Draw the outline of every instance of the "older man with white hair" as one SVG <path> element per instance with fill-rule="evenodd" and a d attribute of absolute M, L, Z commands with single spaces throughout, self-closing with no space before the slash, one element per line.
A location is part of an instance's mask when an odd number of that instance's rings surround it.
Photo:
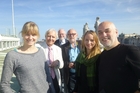
<path fill-rule="evenodd" d="M 58 34 L 58 38 L 60 38 L 56 40 L 55 43 L 57 46 L 60 46 L 66 43 L 67 42 L 69 41 L 66 39 L 66 35 L 65 30 L 61 28 L 60 30 L 59 28 Z"/>
<path fill-rule="evenodd" d="M 61 89 L 61 77 L 59 69 L 63 68 L 64 63 L 62 57 L 62 53 L 61 48 L 54 44 L 56 40 L 57 36 L 57 31 L 56 33 L 55 29 L 51 29 L 47 30 L 47 31 L 45 35 L 45 39 L 46 41 L 40 44 L 41 48 L 43 49 L 46 56 L 46 60 L 49 66 L 50 73 L 52 77 L 53 82 L 56 93 L 59 93 Z"/>

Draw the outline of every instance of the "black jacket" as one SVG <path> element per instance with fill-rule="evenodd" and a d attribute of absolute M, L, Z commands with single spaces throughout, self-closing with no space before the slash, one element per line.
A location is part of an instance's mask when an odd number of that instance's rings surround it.
<path fill-rule="evenodd" d="M 54 44 L 60 47 L 61 47 L 59 40 L 60 39 L 57 39 Z M 65 41 L 66 43 L 69 42 L 66 38 Z"/>
<path fill-rule="evenodd" d="M 68 41 L 66 44 L 62 45 L 61 50 L 62 48 L 62 53 L 64 64 L 64 68 L 63 66 L 64 72 L 64 81 L 67 85 L 68 84 L 69 76 L 69 70 L 70 70 L 68 66 L 69 62 L 70 62 L 69 58 L 69 54 L 70 44 Z M 81 52 L 81 47 L 78 42 L 77 48 L 78 47 Z"/>

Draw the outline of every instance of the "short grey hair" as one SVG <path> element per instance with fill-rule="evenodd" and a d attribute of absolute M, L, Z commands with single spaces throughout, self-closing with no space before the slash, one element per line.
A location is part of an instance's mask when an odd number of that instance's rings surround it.
<path fill-rule="evenodd" d="M 49 33 L 54 32 L 55 34 L 56 39 L 57 37 L 57 33 L 55 29 L 51 28 L 52 29 L 47 30 L 45 34 L 45 38 Z"/>

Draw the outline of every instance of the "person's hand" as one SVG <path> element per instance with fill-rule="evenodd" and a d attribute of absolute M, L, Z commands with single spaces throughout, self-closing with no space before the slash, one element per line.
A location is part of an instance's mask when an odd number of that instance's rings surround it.
<path fill-rule="evenodd" d="M 76 93 L 78 92 L 74 92 L 72 93 Z"/>
<path fill-rule="evenodd" d="M 58 66 L 58 62 L 60 61 L 57 60 L 55 61 L 53 61 L 50 65 L 50 67 L 54 67 Z"/>
<path fill-rule="evenodd" d="M 69 68 L 73 68 L 74 67 L 74 63 L 72 62 L 69 63 Z"/>

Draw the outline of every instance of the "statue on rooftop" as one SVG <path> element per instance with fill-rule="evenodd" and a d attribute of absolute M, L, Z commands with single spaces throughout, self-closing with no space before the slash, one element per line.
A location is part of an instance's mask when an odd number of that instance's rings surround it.
<path fill-rule="evenodd" d="M 97 33 L 97 29 L 100 23 L 99 19 L 101 18 L 97 17 L 96 16 L 96 21 L 94 26 L 95 30 L 96 34 Z"/>
<path fill-rule="evenodd" d="M 85 23 L 84 27 L 83 28 L 83 34 L 84 34 L 89 30 L 88 23 Z"/>

